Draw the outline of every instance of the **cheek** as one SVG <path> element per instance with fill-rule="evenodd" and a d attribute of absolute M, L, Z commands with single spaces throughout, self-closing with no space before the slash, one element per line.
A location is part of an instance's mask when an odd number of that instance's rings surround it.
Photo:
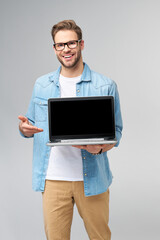
<path fill-rule="evenodd" d="M 60 54 L 56 54 L 57 58 L 60 58 L 62 56 Z"/>

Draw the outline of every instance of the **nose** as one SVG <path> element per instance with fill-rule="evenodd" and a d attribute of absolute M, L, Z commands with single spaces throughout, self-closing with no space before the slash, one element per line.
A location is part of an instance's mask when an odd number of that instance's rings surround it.
<path fill-rule="evenodd" d="M 64 46 L 63 52 L 64 51 L 70 51 L 70 49 L 67 45 L 66 43 Z"/>

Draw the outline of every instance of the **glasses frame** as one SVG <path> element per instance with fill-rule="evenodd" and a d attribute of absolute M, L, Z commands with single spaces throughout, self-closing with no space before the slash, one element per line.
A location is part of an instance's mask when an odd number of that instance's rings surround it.
<path fill-rule="evenodd" d="M 74 49 L 79 45 L 77 44 L 83 40 L 81 39 L 77 40 L 71 40 L 67 42 L 63 43 L 63 42 L 58 43 L 54 43 L 53 45 L 57 52 L 58 51 L 63 51 L 64 50 L 66 45 L 68 45 L 66 46 L 70 49 Z M 63 48 L 64 49 L 58 50 L 57 51 L 56 46 L 57 44 L 63 44 L 64 45 Z M 77 43 L 76 47 L 72 48 L 69 47 L 69 43 L 72 42 L 73 42 L 73 41 Z"/>

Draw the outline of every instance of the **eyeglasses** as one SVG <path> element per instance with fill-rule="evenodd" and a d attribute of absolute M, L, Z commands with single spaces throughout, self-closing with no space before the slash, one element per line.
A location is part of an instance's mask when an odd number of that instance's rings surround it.
<path fill-rule="evenodd" d="M 57 43 L 53 44 L 53 45 L 57 51 L 60 51 L 64 50 L 66 44 L 68 48 L 73 49 L 77 47 L 79 42 L 83 39 L 79 39 L 81 40 L 74 40 L 64 43 Z"/>

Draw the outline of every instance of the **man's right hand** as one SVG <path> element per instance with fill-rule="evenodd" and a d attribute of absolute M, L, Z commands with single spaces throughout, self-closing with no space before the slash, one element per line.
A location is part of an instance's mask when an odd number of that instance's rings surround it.
<path fill-rule="evenodd" d="M 32 125 L 28 120 L 26 117 L 20 115 L 19 117 L 18 115 L 19 120 L 21 120 L 19 124 L 19 129 L 23 135 L 27 137 L 31 137 L 36 133 L 42 132 L 44 130 L 42 129 Z"/>

